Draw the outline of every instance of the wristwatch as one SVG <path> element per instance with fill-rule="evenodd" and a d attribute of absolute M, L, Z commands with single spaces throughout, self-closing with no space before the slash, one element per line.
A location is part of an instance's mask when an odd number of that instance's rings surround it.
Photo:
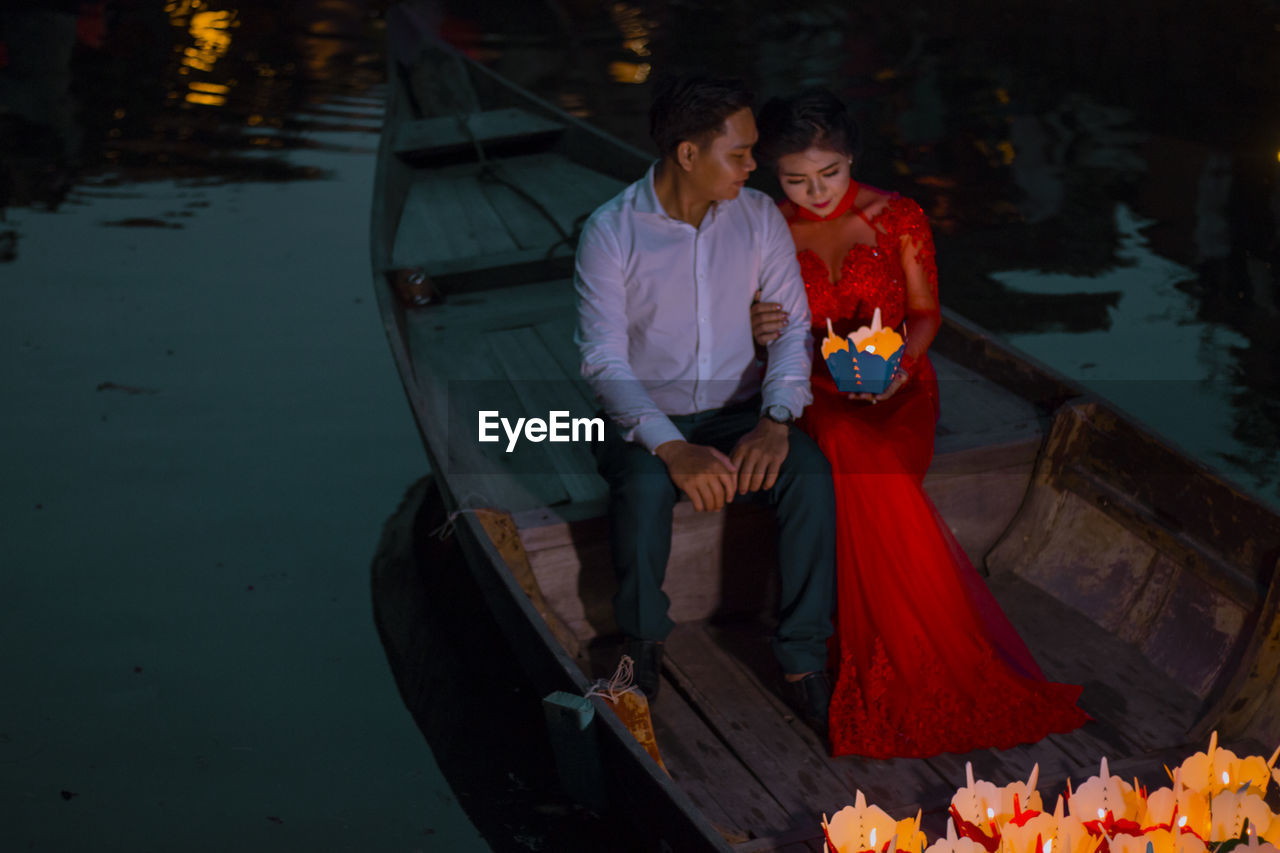
<path fill-rule="evenodd" d="M 794 419 L 794 415 L 787 407 L 780 404 L 774 404 L 767 407 L 764 412 L 764 417 L 779 424 L 790 424 Z"/>

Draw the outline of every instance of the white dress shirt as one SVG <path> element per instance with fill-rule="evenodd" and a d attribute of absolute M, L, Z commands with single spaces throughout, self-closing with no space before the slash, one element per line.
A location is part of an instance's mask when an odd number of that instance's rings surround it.
<path fill-rule="evenodd" d="M 668 215 L 656 197 L 653 166 L 646 175 L 596 210 L 584 227 L 576 254 L 575 290 L 578 319 L 575 339 L 582 357 L 581 373 L 625 438 L 649 449 L 683 437 L 667 416 L 717 409 L 762 394 L 762 410 L 780 404 L 796 417 L 812 399 L 809 384 L 811 361 L 810 315 L 795 248 L 784 218 L 768 195 L 744 187 L 736 199 L 713 203 L 698 228 Z M 750 325 L 750 306 L 758 288 L 763 301 L 779 302 L 789 314 L 789 323 L 768 347 L 767 369 L 756 361 Z"/>

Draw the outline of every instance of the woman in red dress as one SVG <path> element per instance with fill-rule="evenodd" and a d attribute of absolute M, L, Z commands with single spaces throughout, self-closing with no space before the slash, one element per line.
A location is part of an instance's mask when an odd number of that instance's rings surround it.
<path fill-rule="evenodd" d="M 878 758 L 919 757 L 1036 741 L 1050 733 L 1073 730 L 1089 718 L 1076 705 L 1081 687 L 1048 682 L 928 498 L 921 484 L 932 458 L 939 403 L 937 377 L 926 353 L 941 323 L 934 252 L 929 226 L 921 208 L 910 199 L 854 182 L 851 166 L 858 147 L 858 130 L 841 102 L 828 92 L 814 91 L 767 103 L 758 117 L 760 159 L 775 165 L 786 199 L 781 205 L 797 247 L 816 339 L 824 338 L 828 318 L 839 336 L 870 323 L 878 306 L 884 326 L 901 330 L 907 342 L 899 371 L 886 391 L 880 395 L 840 393 L 817 351 L 811 380 L 814 400 L 800 423 L 826 454 L 834 471 L 837 519 L 837 614 L 828 663 L 834 679 L 828 730 L 832 752 Z M 753 330 L 759 343 L 771 341 L 786 318 L 775 303 L 759 303 L 752 311 Z"/>

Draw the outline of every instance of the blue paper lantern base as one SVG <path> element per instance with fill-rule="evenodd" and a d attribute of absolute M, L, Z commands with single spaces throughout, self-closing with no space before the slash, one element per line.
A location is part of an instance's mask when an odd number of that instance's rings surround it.
<path fill-rule="evenodd" d="M 845 393 L 858 393 L 881 394 L 889 387 L 902 356 L 904 350 L 900 347 L 887 360 L 875 353 L 838 351 L 831 354 L 825 361 L 839 391 Z"/>

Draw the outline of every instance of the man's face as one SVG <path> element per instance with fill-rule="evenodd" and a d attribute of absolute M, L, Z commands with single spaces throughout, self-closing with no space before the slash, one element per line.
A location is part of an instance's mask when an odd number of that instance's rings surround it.
<path fill-rule="evenodd" d="M 689 174 L 702 196 L 714 200 L 729 200 L 737 197 L 749 175 L 756 167 L 751 151 L 758 138 L 755 121 L 751 109 L 743 108 L 726 118 L 721 133 L 702 145 L 696 145 Z"/>

